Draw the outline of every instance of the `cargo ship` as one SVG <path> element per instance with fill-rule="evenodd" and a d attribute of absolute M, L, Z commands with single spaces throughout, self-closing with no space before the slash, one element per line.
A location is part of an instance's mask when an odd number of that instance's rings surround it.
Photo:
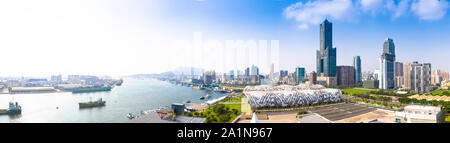
<path fill-rule="evenodd" d="M 78 93 L 93 92 L 109 91 L 111 91 L 112 87 L 111 89 L 111 86 L 96 86 L 92 87 L 84 87 L 74 88 L 72 91 L 72 93 Z"/>
<path fill-rule="evenodd" d="M 204 90 L 205 88 L 206 87 L 198 86 L 193 86 L 190 88 L 198 90 Z"/>
<path fill-rule="evenodd" d="M 17 103 L 19 102 L 9 102 L 9 108 L 7 109 L 0 109 L 0 114 L 7 114 L 12 115 L 21 114 L 22 108 L 21 110 L 21 106 Z"/>
<path fill-rule="evenodd" d="M 106 101 L 103 101 L 101 97 L 100 99 L 99 99 L 96 101 L 83 102 L 79 103 L 79 108 L 87 108 L 98 107 L 105 106 Z"/>

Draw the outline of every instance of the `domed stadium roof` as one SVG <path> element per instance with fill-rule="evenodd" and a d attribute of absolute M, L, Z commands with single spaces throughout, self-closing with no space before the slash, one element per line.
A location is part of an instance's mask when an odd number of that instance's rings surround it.
<path fill-rule="evenodd" d="M 299 84 L 301 85 L 295 86 L 288 85 L 274 86 L 263 85 L 259 86 L 247 86 L 243 91 L 248 100 L 252 107 L 276 107 L 297 106 L 301 106 L 317 104 L 324 103 L 332 103 L 341 101 L 342 92 L 338 89 L 332 89 L 326 88 L 321 85 Z"/>

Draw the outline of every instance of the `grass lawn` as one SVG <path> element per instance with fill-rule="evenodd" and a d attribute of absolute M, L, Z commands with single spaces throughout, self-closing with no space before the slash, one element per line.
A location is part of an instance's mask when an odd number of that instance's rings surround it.
<path fill-rule="evenodd" d="M 450 92 L 450 90 L 438 90 L 434 91 L 430 94 L 435 95 L 442 95 L 440 96 L 444 95 L 444 92 L 448 92 L 446 93 Z M 450 95 L 446 95 L 446 96 L 450 96 Z"/>
<path fill-rule="evenodd" d="M 227 102 L 231 102 L 229 103 L 239 102 L 240 103 L 241 102 L 241 98 L 240 97 L 238 98 L 231 98 L 227 100 L 224 101 Z"/>
<path fill-rule="evenodd" d="M 248 100 L 245 96 L 243 99 L 242 97 L 241 108 L 241 112 L 249 113 L 253 113 L 251 111 L 251 108 L 249 104 L 248 105 Z"/>
<path fill-rule="evenodd" d="M 360 94 L 365 94 L 370 92 L 371 91 L 378 91 L 374 89 L 368 89 L 356 88 L 352 88 L 350 89 L 341 89 L 342 92 L 349 95 Z"/>
<path fill-rule="evenodd" d="M 233 109 L 237 109 L 239 112 L 240 114 L 241 110 L 241 104 L 223 104 L 232 110 Z"/>

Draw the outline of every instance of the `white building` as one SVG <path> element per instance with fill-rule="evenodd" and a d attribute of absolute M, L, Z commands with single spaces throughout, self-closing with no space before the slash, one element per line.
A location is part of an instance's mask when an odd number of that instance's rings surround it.
<path fill-rule="evenodd" d="M 405 107 L 403 111 L 399 111 L 395 112 L 395 115 L 397 119 L 401 122 L 410 123 L 444 123 L 445 121 L 445 117 L 444 108 L 441 106 L 433 106 L 413 105 L 409 105 Z"/>

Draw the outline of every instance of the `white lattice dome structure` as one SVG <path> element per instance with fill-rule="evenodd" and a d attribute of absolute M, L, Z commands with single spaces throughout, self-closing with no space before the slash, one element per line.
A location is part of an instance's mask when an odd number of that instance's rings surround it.
<path fill-rule="evenodd" d="M 243 91 L 248 100 L 252 107 L 277 107 L 298 106 L 313 105 L 315 104 L 340 102 L 342 94 L 339 89 L 330 89 L 320 85 L 301 84 L 297 86 L 286 85 L 276 86 L 263 85 L 259 86 L 247 86 Z"/>

